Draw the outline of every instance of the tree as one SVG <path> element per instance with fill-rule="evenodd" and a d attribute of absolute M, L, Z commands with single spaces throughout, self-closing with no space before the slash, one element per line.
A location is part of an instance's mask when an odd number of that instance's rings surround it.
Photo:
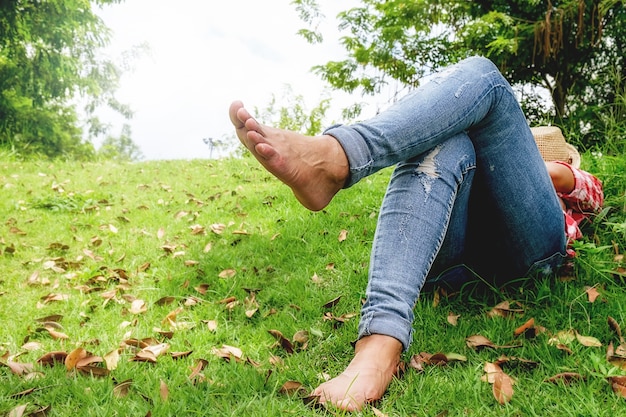
<path fill-rule="evenodd" d="M 128 124 L 124 124 L 120 136 L 108 136 L 103 142 L 97 152 L 97 156 L 103 159 L 129 162 L 141 160 L 143 158 L 143 154 L 137 145 L 131 140 L 131 129 Z"/>
<path fill-rule="evenodd" d="M 550 92 L 555 113 L 558 118 L 566 117 L 581 99 L 594 104 L 611 101 L 611 89 L 607 79 L 598 79 L 608 65 L 616 67 L 624 75 L 625 68 L 623 53 L 626 18 L 623 0 L 361 0 L 363 5 L 340 13 L 340 28 L 349 33 L 341 39 L 348 53 L 348 59 L 316 66 L 314 70 L 334 87 L 348 91 L 360 89 L 365 93 L 376 93 L 390 78 L 414 88 L 424 74 L 473 54 L 485 55 L 492 59 L 511 83 L 519 85 L 540 85 Z M 294 3 L 304 21 L 310 24 L 320 16 L 315 0 L 295 0 Z M 321 35 L 315 36 L 305 29 L 301 34 L 310 41 L 320 41 Z M 589 78 L 596 78 L 596 86 L 590 91 Z"/>
<path fill-rule="evenodd" d="M 127 117 L 132 114 L 129 108 L 115 99 L 114 93 L 118 85 L 120 71 L 111 61 L 98 59 L 97 50 L 106 45 L 109 39 L 108 29 L 92 9 L 92 4 L 100 6 L 106 4 L 117 3 L 121 0 L 3 0 L 0 4 L 0 146 L 10 146 L 24 153 L 33 153 L 53 157 L 69 154 L 80 157 L 90 157 L 96 152 L 90 142 L 84 142 L 74 101 L 78 96 L 86 100 L 86 112 L 91 115 L 100 105 L 107 105 Z M 92 119 L 90 129 L 97 125 L 97 119 Z"/>

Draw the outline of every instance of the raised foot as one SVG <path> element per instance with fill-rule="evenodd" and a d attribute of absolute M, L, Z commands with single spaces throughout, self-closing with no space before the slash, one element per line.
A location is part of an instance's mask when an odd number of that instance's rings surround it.
<path fill-rule="evenodd" d="M 282 129 L 274 128 L 259 124 L 243 106 L 241 102 L 236 101 L 230 105 L 229 115 L 239 139 L 242 143 L 269 172 L 291 188 L 298 201 L 307 208 L 314 211 L 320 210 L 327 206 L 338 191 L 343 187 L 348 176 L 349 170 L 347 158 L 343 149 L 336 139 L 328 135 L 317 136 L 313 137 Z"/>

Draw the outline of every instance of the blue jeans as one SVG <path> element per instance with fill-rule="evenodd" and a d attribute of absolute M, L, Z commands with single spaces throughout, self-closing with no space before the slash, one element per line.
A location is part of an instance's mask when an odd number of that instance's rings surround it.
<path fill-rule="evenodd" d="M 501 283 L 536 272 L 551 273 L 565 256 L 566 243 L 563 214 L 551 181 L 525 118 L 509 84 L 493 64 L 485 58 L 473 57 L 447 68 L 424 83 L 415 91 L 372 119 L 349 126 L 334 126 L 325 132 L 338 140 L 345 150 L 350 166 L 350 176 L 346 187 L 383 168 L 397 164 L 391 179 L 381 208 L 372 250 L 366 301 L 362 308 L 358 335 L 383 334 L 397 338 L 407 349 L 412 339 L 413 309 L 426 280 L 457 284 L 474 276 Z"/>

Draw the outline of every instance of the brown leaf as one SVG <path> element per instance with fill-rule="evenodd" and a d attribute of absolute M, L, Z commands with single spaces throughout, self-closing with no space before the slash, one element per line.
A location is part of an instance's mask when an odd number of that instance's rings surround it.
<path fill-rule="evenodd" d="M 178 352 L 171 352 L 170 355 L 173 358 L 171 359 L 176 359 L 185 358 L 192 354 L 193 352 L 193 350 L 188 350 L 190 351 Z"/>
<path fill-rule="evenodd" d="M 212 224 L 210 227 L 211 231 L 216 234 L 218 234 L 218 235 L 223 233 L 226 227 L 226 225 L 222 224 Z"/>
<path fill-rule="evenodd" d="M 33 371 L 33 364 L 29 363 L 22 363 L 16 362 L 9 360 L 5 363 L 0 361 L 0 364 L 8 367 L 11 371 L 13 373 L 18 376 L 25 375 Z"/>
<path fill-rule="evenodd" d="M 220 278 L 231 278 L 235 276 L 236 274 L 236 270 L 232 269 L 226 269 L 222 271 L 218 274 L 219 279 Z"/>
<path fill-rule="evenodd" d="M 37 388 L 33 387 L 11 395 L 8 397 L 13 399 L 20 398 L 29 395 L 39 389 Z"/>
<path fill-rule="evenodd" d="M 113 388 L 113 392 L 114 396 L 118 398 L 122 398 L 127 396 L 129 392 L 133 382 L 132 379 L 128 379 L 124 381 L 123 381 L 118 384 Z"/>
<path fill-rule="evenodd" d="M 328 309 L 333 307 L 337 305 L 340 301 L 342 297 L 343 296 L 339 296 L 325 303 L 322 307 Z"/>
<path fill-rule="evenodd" d="M 202 295 L 206 295 L 206 294 L 210 287 L 210 284 L 207 283 L 203 283 L 193 288 Z"/>
<path fill-rule="evenodd" d="M 473 335 L 466 338 L 466 342 L 467 346 L 474 349 L 479 350 L 486 347 L 491 348 L 496 348 L 495 344 L 485 337 L 480 335 Z"/>
<path fill-rule="evenodd" d="M 42 343 L 38 342 L 28 342 L 21 346 L 22 349 L 29 351 L 33 351 L 42 349 L 43 347 Z"/>
<path fill-rule="evenodd" d="M 514 357 L 509 357 L 502 355 L 497 359 L 494 363 L 502 368 L 503 368 L 503 365 L 515 366 L 519 365 L 523 366 L 527 368 L 534 368 L 539 365 L 539 362 L 534 361 L 526 359 Z"/>
<path fill-rule="evenodd" d="M 486 374 L 485 376 L 485 380 L 490 383 L 493 384 L 495 380 L 495 376 L 497 373 L 501 373 L 503 372 L 500 366 L 495 363 L 487 362 L 486 362 L 484 366 L 484 370 Z"/>
<path fill-rule="evenodd" d="M 348 231 L 344 229 L 342 230 L 341 230 L 338 238 L 339 242 L 342 242 L 346 240 L 347 239 Z"/>
<path fill-rule="evenodd" d="M 509 402 L 513 395 L 513 386 L 511 378 L 503 372 L 499 372 L 495 374 L 493 386 L 493 394 L 498 403 L 502 405 Z"/>
<path fill-rule="evenodd" d="M 534 328 L 534 318 L 531 318 L 521 326 L 516 329 L 515 328 L 514 335 L 516 337 Z"/>
<path fill-rule="evenodd" d="M 131 304 L 131 308 L 129 310 L 130 313 L 136 315 L 141 314 L 147 311 L 147 306 L 144 300 L 138 299 L 134 299 Z"/>
<path fill-rule="evenodd" d="M 460 315 L 456 315 L 452 312 L 450 311 L 448 314 L 447 318 L 447 322 L 453 326 L 457 326 L 458 322 L 458 317 L 459 319 Z"/>
<path fill-rule="evenodd" d="M 563 351 L 568 354 L 573 354 L 573 351 L 567 346 L 564 344 L 560 343 L 556 345 L 556 348 Z"/>
<path fill-rule="evenodd" d="M 619 338 L 620 339 L 620 343 L 624 343 L 624 339 L 623 339 L 620 326 L 616 320 L 610 316 L 608 316 L 607 321 L 609 326 L 616 334 Z"/>
<path fill-rule="evenodd" d="M 63 319 L 63 315 L 55 314 L 35 319 L 35 321 L 41 323 L 54 322 L 58 323 L 59 322 Z"/>
<path fill-rule="evenodd" d="M 376 408 L 372 406 L 371 407 L 372 411 L 375 417 L 388 417 L 388 414 L 384 413 Z"/>
<path fill-rule="evenodd" d="M 503 301 L 495 306 L 486 314 L 490 317 L 509 317 L 516 314 L 523 314 L 524 310 L 520 307 L 522 306 L 517 302 L 512 303 L 516 305 L 521 308 L 512 308 L 510 301 Z"/>
<path fill-rule="evenodd" d="M 304 330 L 299 330 L 301 331 L 296 332 L 293 337 L 292 339 L 294 343 L 298 343 L 302 345 L 306 344 L 309 340 L 309 336 L 308 331 Z"/>
<path fill-rule="evenodd" d="M 130 359 L 130 361 L 137 362 L 143 362 L 156 363 L 157 359 L 156 355 L 152 352 L 148 350 L 142 350 L 138 352 L 137 352 L 134 357 Z"/>
<path fill-rule="evenodd" d="M 157 358 L 161 356 L 167 352 L 170 348 L 170 345 L 167 343 L 159 343 L 161 344 L 156 344 L 145 347 L 142 351 L 147 351 L 153 354 L 155 358 Z"/>
<path fill-rule="evenodd" d="M 277 330 L 268 330 L 269 333 L 278 341 L 280 345 L 288 354 L 292 354 L 294 352 L 292 343 L 289 339 L 285 338 L 281 332 Z"/>
<path fill-rule="evenodd" d="M 243 355 L 242 350 L 236 347 L 231 346 L 227 345 L 222 345 L 222 348 L 218 349 L 219 348 L 213 348 L 211 352 L 215 355 L 229 361 L 233 358 L 238 361 L 242 359 Z"/>
<path fill-rule="evenodd" d="M 588 297 L 588 301 L 591 303 L 593 303 L 597 298 L 600 294 L 595 286 L 591 287 L 586 286 L 585 289 Z"/>
<path fill-rule="evenodd" d="M 120 349 L 116 349 L 106 354 L 103 358 L 105 362 L 106 366 L 107 369 L 112 371 L 116 369 L 118 365 L 120 357 Z"/>
<path fill-rule="evenodd" d="M 77 363 L 82 359 L 87 358 L 88 354 L 86 350 L 80 347 L 70 352 L 66 357 L 64 362 L 67 370 L 71 370 L 75 368 Z"/>
<path fill-rule="evenodd" d="M 209 362 L 203 359 L 198 359 L 195 366 L 189 368 L 193 371 L 192 372 L 189 377 L 189 379 L 194 380 L 199 376 L 201 375 L 201 371 L 205 368 L 208 363 Z"/>
<path fill-rule="evenodd" d="M 216 331 L 218 326 L 218 322 L 215 320 L 205 320 L 207 321 L 203 321 L 207 324 L 207 327 L 209 331 L 214 332 Z"/>
<path fill-rule="evenodd" d="M 592 336 L 586 336 L 580 335 L 577 331 L 576 334 L 576 339 L 583 345 L 589 347 L 601 347 L 602 343 L 596 338 Z"/>
<path fill-rule="evenodd" d="M 618 395 L 623 398 L 626 398 L 626 376 L 612 376 L 614 377 L 609 377 L 608 380 L 611 385 L 613 391 Z"/>
<path fill-rule="evenodd" d="M 564 372 L 555 375 L 544 380 L 546 382 L 557 383 L 561 382 L 567 385 L 573 382 L 577 381 L 584 380 L 584 377 L 580 374 L 573 372 Z"/>
<path fill-rule="evenodd" d="M 161 306 L 168 305 L 172 303 L 176 300 L 176 297 L 171 296 L 167 296 L 161 298 L 155 302 L 156 305 Z"/>
<path fill-rule="evenodd" d="M 280 393 L 290 395 L 299 393 L 299 392 L 304 390 L 303 385 L 302 383 L 295 381 L 286 381 L 281 387 L 279 390 Z"/>
<path fill-rule="evenodd" d="M 94 377 L 104 377 L 109 375 L 110 371 L 104 367 L 88 364 L 90 365 L 78 366 L 77 365 L 76 370 L 83 374 L 88 375 Z"/>
<path fill-rule="evenodd" d="M 44 328 L 53 339 L 59 340 L 60 339 L 69 339 L 70 337 L 64 333 L 56 331 L 55 329 L 50 326 L 45 326 Z"/>
<path fill-rule="evenodd" d="M 52 351 L 40 357 L 36 362 L 44 366 L 52 366 L 56 363 L 64 363 L 67 356 L 67 353 L 63 351 Z"/>
<path fill-rule="evenodd" d="M 161 378 L 160 382 L 160 386 L 159 391 L 161 399 L 165 402 L 168 399 L 169 395 L 169 390 L 167 385 Z"/>
<path fill-rule="evenodd" d="M 162 320 L 162 324 L 171 324 L 175 323 L 178 315 L 179 314 L 184 311 L 184 307 L 179 307 L 174 310 L 168 313 L 164 319 Z"/>
<path fill-rule="evenodd" d="M 24 414 L 27 408 L 28 404 L 24 404 L 18 406 L 14 408 L 8 413 L 7 417 L 22 417 Z"/>

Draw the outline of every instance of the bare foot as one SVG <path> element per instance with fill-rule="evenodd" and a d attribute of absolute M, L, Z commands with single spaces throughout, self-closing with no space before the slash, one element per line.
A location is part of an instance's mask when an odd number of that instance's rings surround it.
<path fill-rule="evenodd" d="M 318 402 L 331 404 L 343 410 L 350 411 L 361 410 L 365 404 L 382 398 L 398 369 L 403 345 L 395 338 L 388 336 L 376 334 L 364 337 L 357 342 L 354 357 L 344 372 L 331 380 L 322 384 L 313 391 L 312 396 L 319 396 Z"/>
<path fill-rule="evenodd" d="M 338 141 L 331 136 L 327 135 L 312 137 L 289 131 L 270 127 L 262 125 L 255 120 L 239 101 L 235 101 L 230 105 L 229 114 L 231 121 L 235 127 L 238 138 L 244 145 L 269 172 L 291 188 L 296 197 L 302 205 L 311 210 L 316 211 L 320 210 L 327 206 L 335 195 L 344 185 L 349 172 L 349 167 L 346 155 Z"/>

